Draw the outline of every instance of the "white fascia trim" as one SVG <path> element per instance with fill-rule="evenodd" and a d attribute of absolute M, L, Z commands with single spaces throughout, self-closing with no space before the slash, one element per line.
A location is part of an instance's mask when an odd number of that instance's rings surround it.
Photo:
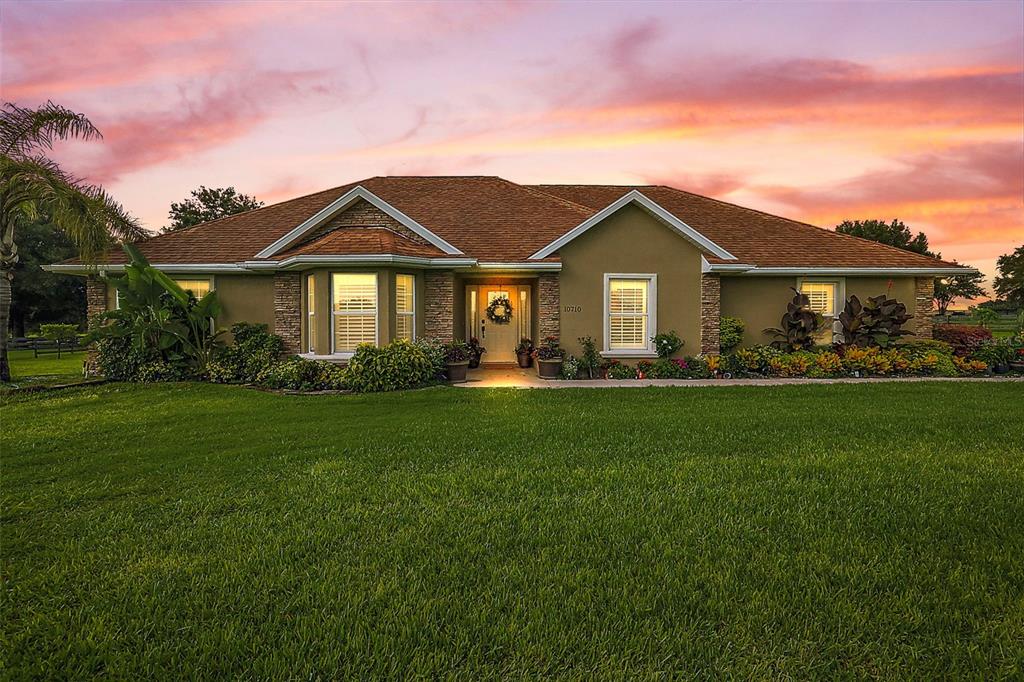
<path fill-rule="evenodd" d="M 831 268 L 827 267 L 752 267 L 741 274 L 750 275 L 777 275 L 838 276 L 879 275 L 905 276 L 918 275 L 948 276 L 960 274 L 978 273 L 976 268 L 914 268 L 880 267 Z M 718 271 L 718 265 L 714 264 L 710 266 L 712 272 Z"/>
<path fill-rule="evenodd" d="M 556 272 L 562 270 L 562 264 L 559 262 L 546 262 L 542 263 L 530 262 L 481 262 L 477 264 L 477 268 L 484 270 L 532 271 L 543 271 Z"/>
<path fill-rule="evenodd" d="M 268 258 L 290 246 L 331 217 L 361 199 L 368 202 L 449 255 L 463 255 L 461 251 L 408 216 L 361 186 L 357 186 L 321 210 L 258 253 L 256 258 Z"/>
<path fill-rule="evenodd" d="M 249 269 L 240 264 L 234 263 L 173 264 L 162 264 L 156 263 L 151 266 L 165 273 L 192 273 L 197 274 L 220 273 L 248 273 Z M 100 264 L 92 266 L 77 264 L 55 264 L 42 266 L 42 270 L 63 274 L 89 274 L 109 272 L 124 272 L 125 264 Z"/>
<path fill-rule="evenodd" d="M 367 255 L 352 254 L 348 255 L 300 255 L 287 258 L 280 261 L 247 261 L 243 263 L 247 270 L 286 270 L 299 268 L 312 265 L 341 265 L 345 266 L 354 265 L 387 265 L 391 264 L 446 268 L 451 267 L 472 266 L 476 264 L 476 260 L 471 258 L 428 258 L 386 254 L 373 254 Z"/>
<path fill-rule="evenodd" d="M 756 267 L 750 264 L 738 263 L 719 264 L 711 265 L 702 254 L 701 260 L 702 274 L 710 272 L 743 272 Z"/>
<path fill-rule="evenodd" d="M 635 203 L 657 218 L 670 226 L 702 249 L 719 258 L 735 260 L 735 256 L 709 239 L 637 190 L 632 190 L 579 225 L 530 256 L 531 260 L 541 259 L 549 256 L 597 224 L 603 221 L 628 204 Z"/>

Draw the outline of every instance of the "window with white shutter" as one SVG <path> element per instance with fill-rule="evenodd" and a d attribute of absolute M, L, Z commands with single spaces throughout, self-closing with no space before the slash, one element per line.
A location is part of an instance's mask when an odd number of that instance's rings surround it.
<path fill-rule="evenodd" d="M 810 309 L 822 315 L 823 323 L 816 335 L 817 339 L 824 342 L 831 341 L 835 333 L 838 299 L 838 295 L 840 288 L 838 281 L 811 281 L 801 280 L 799 290 L 808 297 Z"/>
<path fill-rule="evenodd" d="M 377 344 L 377 275 L 372 273 L 332 273 L 332 305 L 334 353 L 353 353 L 359 345 L 364 343 Z"/>
<path fill-rule="evenodd" d="M 607 304 L 606 351 L 651 351 L 652 330 L 656 327 L 653 317 L 654 277 L 650 275 L 614 275 L 606 277 L 606 298 Z"/>
<path fill-rule="evenodd" d="M 396 314 L 396 322 L 395 339 L 415 340 L 415 279 L 413 275 L 397 274 L 395 282 L 396 302 L 395 306 Z"/>

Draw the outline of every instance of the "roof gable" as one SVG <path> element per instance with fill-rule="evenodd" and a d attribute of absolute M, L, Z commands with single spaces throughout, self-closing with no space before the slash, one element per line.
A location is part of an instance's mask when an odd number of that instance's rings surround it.
<path fill-rule="evenodd" d="M 256 258 L 270 258 L 294 245 L 336 215 L 362 200 L 367 202 L 386 214 L 408 229 L 448 255 L 462 255 L 463 252 L 399 210 L 360 185 L 350 190 L 307 219 L 287 233 L 256 254 Z"/>
<path fill-rule="evenodd" d="M 703 251 L 724 260 L 736 260 L 735 256 L 684 222 L 638 190 L 633 189 L 585 220 L 568 232 L 531 255 L 530 259 L 542 259 L 550 256 L 564 246 L 628 205 L 636 205 L 658 220 L 676 231 Z"/>

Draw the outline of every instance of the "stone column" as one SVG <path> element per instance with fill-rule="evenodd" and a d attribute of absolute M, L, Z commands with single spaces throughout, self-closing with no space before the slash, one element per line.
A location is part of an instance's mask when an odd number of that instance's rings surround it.
<path fill-rule="evenodd" d="M 86 278 L 87 323 L 90 329 L 94 324 L 94 318 L 107 310 L 107 281 L 95 275 L 91 275 Z"/>
<path fill-rule="evenodd" d="M 94 275 L 86 276 L 87 329 L 93 329 L 97 326 L 98 316 L 107 311 L 108 291 L 108 284 L 106 280 Z M 83 365 L 83 374 L 87 377 L 98 376 L 97 353 L 95 343 L 90 343 L 88 347 Z"/>
<path fill-rule="evenodd" d="M 551 336 L 560 339 L 560 286 L 558 273 L 544 273 L 538 277 L 538 328 L 541 339 L 537 340 L 538 344 L 545 338 Z"/>
<path fill-rule="evenodd" d="M 934 281 L 934 277 L 916 277 L 915 282 L 915 297 L 913 314 L 915 318 L 913 331 L 918 339 L 929 339 L 933 338 Z"/>
<path fill-rule="evenodd" d="M 435 339 L 446 343 L 453 341 L 454 327 L 454 273 L 450 271 L 444 271 L 426 270 L 424 278 L 424 285 L 425 337 Z"/>
<path fill-rule="evenodd" d="M 301 296 L 302 292 L 301 279 L 301 274 L 296 272 L 279 272 L 274 274 L 274 333 L 283 338 L 286 354 L 297 354 L 301 352 Z"/>
<path fill-rule="evenodd" d="M 701 347 L 700 351 L 702 355 L 716 354 L 720 353 L 720 277 L 716 274 L 706 273 L 701 275 Z"/>

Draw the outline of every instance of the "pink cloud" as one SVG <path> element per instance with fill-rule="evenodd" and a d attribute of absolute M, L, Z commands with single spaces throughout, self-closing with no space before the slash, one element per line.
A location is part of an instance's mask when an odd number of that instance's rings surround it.
<path fill-rule="evenodd" d="M 75 166 L 94 182 L 104 183 L 116 181 L 120 176 L 142 168 L 200 154 L 249 134 L 253 129 L 273 116 L 276 107 L 315 95 L 322 95 L 331 91 L 330 74 L 320 71 L 267 71 L 208 85 L 195 96 L 182 95 L 173 107 L 156 111 L 136 112 L 108 120 L 97 117 L 96 122 L 104 134 L 103 142 L 91 145 L 93 154 Z"/>

